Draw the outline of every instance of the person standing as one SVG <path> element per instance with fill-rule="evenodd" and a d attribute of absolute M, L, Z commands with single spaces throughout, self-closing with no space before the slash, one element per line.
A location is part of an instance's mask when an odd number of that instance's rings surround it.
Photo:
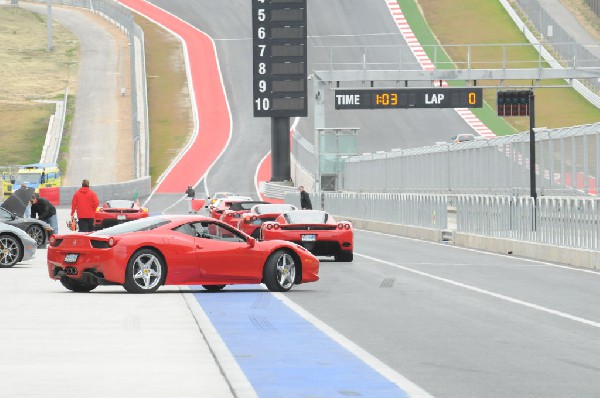
<path fill-rule="evenodd" d="M 43 198 L 39 198 L 35 195 L 33 195 L 30 201 L 31 207 L 31 217 L 36 218 L 49 224 L 53 229 L 53 233 L 56 234 L 58 233 L 58 225 L 56 213 L 56 209 L 47 199 Z"/>
<path fill-rule="evenodd" d="M 301 208 L 307 210 L 312 210 L 312 206 L 309 194 L 305 191 L 303 186 L 299 186 L 300 194 L 300 200 Z"/>
<path fill-rule="evenodd" d="M 45 167 L 44 167 L 41 174 L 40 180 L 40 184 L 44 184 L 46 181 L 46 174 Z"/>
<path fill-rule="evenodd" d="M 93 227 L 95 212 L 99 204 L 98 198 L 95 192 L 89 188 L 89 181 L 85 178 L 82 182 L 82 187 L 74 193 L 72 200 L 71 217 L 72 219 L 77 212 L 79 231 L 82 232 L 93 232 Z"/>
<path fill-rule="evenodd" d="M 195 196 L 195 191 L 191 185 L 189 185 L 186 191 L 186 196 L 185 198 L 188 202 L 188 213 L 192 213 L 193 209 L 192 202 L 194 200 Z"/>

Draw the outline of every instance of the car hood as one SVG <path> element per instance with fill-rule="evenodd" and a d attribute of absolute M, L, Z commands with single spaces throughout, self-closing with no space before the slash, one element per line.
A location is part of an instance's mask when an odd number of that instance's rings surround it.
<path fill-rule="evenodd" d="M 35 192 L 35 188 L 28 188 L 24 190 L 20 189 L 16 190 L 10 197 L 5 200 L 0 206 L 13 213 L 22 216 L 31 199 Z"/>

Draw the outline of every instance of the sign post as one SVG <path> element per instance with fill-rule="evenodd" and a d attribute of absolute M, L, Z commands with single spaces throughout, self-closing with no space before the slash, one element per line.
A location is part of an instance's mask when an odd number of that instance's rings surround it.
<path fill-rule="evenodd" d="M 271 181 L 291 181 L 290 163 L 290 136 L 289 131 L 290 117 L 307 117 L 307 0 L 252 0 L 253 28 L 253 109 L 255 117 L 271 117 L 272 175 Z"/>

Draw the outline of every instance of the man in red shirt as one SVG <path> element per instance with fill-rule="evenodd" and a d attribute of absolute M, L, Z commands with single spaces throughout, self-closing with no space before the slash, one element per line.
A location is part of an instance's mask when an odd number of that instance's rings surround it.
<path fill-rule="evenodd" d="M 74 193 L 72 200 L 71 216 L 73 219 L 75 212 L 77 213 L 79 230 L 81 232 L 93 232 L 93 227 L 95 212 L 99 204 L 98 198 L 95 192 L 89 188 L 89 180 L 83 180 L 81 188 Z"/>

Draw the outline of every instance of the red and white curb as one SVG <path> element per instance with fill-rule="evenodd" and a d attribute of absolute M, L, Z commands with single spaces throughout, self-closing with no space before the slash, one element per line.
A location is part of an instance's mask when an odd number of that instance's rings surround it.
<path fill-rule="evenodd" d="M 399 5 L 396 0 L 385 0 L 389 10 L 400 32 L 407 43 L 410 49 L 423 69 L 427 71 L 435 70 L 435 67 L 425 52 L 405 18 Z M 463 118 L 468 125 L 480 135 L 489 139 L 497 136 L 467 108 L 455 108 L 456 112 Z M 443 81 L 441 85 L 447 87 L 447 82 Z M 434 85 L 439 86 L 438 81 Z"/>

